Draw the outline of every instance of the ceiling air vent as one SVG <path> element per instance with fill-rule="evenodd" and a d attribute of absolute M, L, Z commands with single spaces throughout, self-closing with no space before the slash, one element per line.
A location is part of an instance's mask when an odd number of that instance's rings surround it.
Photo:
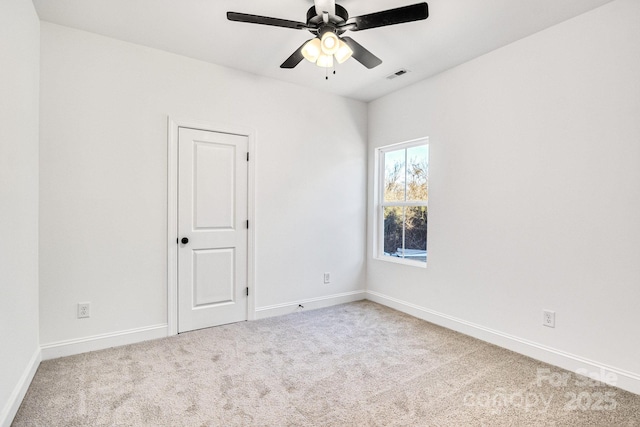
<path fill-rule="evenodd" d="M 401 69 L 397 71 L 386 77 L 388 80 L 394 79 L 408 73 L 409 71 L 405 69 Z"/>

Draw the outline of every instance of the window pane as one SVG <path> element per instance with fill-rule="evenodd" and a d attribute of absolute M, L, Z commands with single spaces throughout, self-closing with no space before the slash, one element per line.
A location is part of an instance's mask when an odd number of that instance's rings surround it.
<path fill-rule="evenodd" d="M 403 149 L 384 153 L 385 176 L 384 183 L 384 201 L 405 201 L 405 150 Z"/>
<path fill-rule="evenodd" d="M 428 201 L 428 150 L 426 145 L 422 145 L 407 149 L 407 174 L 407 200 L 414 201 Z"/>
<path fill-rule="evenodd" d="M 384 207 L 384 229 L 383 234 L 384 246 L 384 255 L 395 256 L 402 256 L 403 223 L 404 211 L 403 207 L 394 206 L 392 207 Z"/>
<path fill-rule="evenodd" d="M 404 258 L 419 261 L 426 262 L 427 254 L 427 207 L 407 207 L 405 210 L 405 248 L 403 253 Z"/>
<path fill-rule="evenodd" d="M 381 199 L 376 210 L 381 216 L 376 228 L 377 240 L 376 256 L 380 256 L 388 259 L 394 256 L 400 263 L 404 259 L 409 260 L 408 264 L 426 264 L 427 252 L 427 219 L 429 155 L 427 138 L 379 148 L 380 169 L 377 181 L 378 189 Z"/>

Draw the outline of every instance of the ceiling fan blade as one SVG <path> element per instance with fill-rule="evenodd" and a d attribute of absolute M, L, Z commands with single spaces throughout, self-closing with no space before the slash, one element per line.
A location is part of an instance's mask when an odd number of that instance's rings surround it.
<path fill-rule="evenodd" d="M 428 6 L 426 2 L 416 4 L 388 10 L 360 16 L 351 18 L 346 22 L 343 26 L 353 31 L 357 31 L 386 26 L 427 19 L 428 15 Z"/>
<path fill-rule="evenodd" d="M 228 20 L 233 21 L 265 25 L 296 29 L 306 29 L 308 28 L 307 24 L 300 22 L 282 19 L 249 14 L 234 12 L 227 12 L 227 16 Z"/>
<path fill-rule="evenodd" d="M 280 65 L 280 68 L 289 69 L 295 68 L 304 58 L 302 50 L 305 45 L 309 41 L 307 40 L 286 60 Z"/>
<path fill-rule="evenodd" d="M 314 0 L 315 8 L 317 16 L 318 15 L 322 15 L 323 12 L 328 12 L 330 16 L 331 14 L 333 17 L 336 13 L 335 8 L 335 0 Z"/>
<path fill-rule="evenodd" d="M 383 60 L 381 60 L 365 48 L 350 37 L 342 37 L 341 39 L 352 49 L 353 53 L 352 57 L 369 69 L 371 69 L 381 64 Z"/>

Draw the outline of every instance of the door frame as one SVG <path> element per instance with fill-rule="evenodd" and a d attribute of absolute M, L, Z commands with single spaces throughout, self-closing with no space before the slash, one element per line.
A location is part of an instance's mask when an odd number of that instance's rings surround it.
<path fill-rule="evenodd" d="M 178 219 L 178 128 L 185 128 L 244 136 L 248 138 L 248 149 L 249 155 L 247 189 L 247 212 L 249 223 L 247 247 L 247 285 L 249 292 L 247 303 L 247 320 L 255 320 L 255 166 L 256 162 L 255 149 L 255 130 L 241 126 L 222 124 L 197 122 L 173 118 L 168 116 L 167 186 L 167 312 L 168 336 L 177 335 L 178 327 L 178 247 L 177 243 L 178 233 L 177 223 Z"/>

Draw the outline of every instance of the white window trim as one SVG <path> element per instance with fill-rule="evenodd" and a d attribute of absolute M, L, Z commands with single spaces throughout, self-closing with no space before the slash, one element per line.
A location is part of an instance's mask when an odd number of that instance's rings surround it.
<path fill-rule="evenodd" d="M 428 206 L 428 202 L 417 201 L 413 202 L 384 202 L 384 176 L 383 171 L 385 170 L 384 159 L 384 153 L 401 149 L 407 149 L 423 145 L 427 145 L 428 152 L 430 152 L 429 137 L 424 137 L 416 139 L 384 146 L 376 148 L 374 155 L 375 168 L 374 173 L 375 177 L 374 186 L 374 220 L 375 228 L 373 231 L 373 249 L 374 259 L 386 262 L 413 266 L 417 267 L 426 268 L 428 262 L 417 261 L 384 255 L 384 217 L 383 210 L 385 206 Z"/>

